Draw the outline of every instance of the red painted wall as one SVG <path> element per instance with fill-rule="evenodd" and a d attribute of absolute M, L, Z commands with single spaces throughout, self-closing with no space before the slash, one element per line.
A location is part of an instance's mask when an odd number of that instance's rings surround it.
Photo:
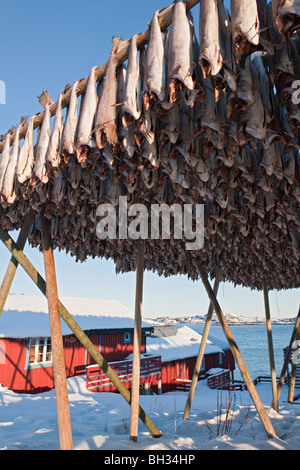
<path fill-rule="evenodd" d="M 35 368 L 29 368 L 25 369 L 27 346 L 27 339 L 0 339 L 0 384 L 18 393 L 38 393 L 54 388 L 53 370 L 52 366 L 46 366 Z M 108 362 L 124 359 L 127 356 L 133 352 L 133 333 L 130 343 L 123 344 L 123 332 L 118 333 L 102 333 L 100 338 L 100 333 L 87 335 Z M 94 363 L 94 361 L 74 335 L 63 336 L 66 371 L 67 378 L 84 372 L 85 366 Z M 142 332 L 142 352 L 145 352 L 145 336 Z"/>
<path fill-rule="evenodd" d="M 191 381 L 194 370 L 196 361 L 196 357 L 192 357 L 190 358 L 183 359 L 162 364 L 162 392 L 165 393 L 169 391 L 174 390 L 172 383 L 178 378 L 182 380 L 186 379 Z M 231 370 L 235 370 L 235 362 L 232 354 L 230 350 L 221 355 L 221 363 L 219 354 L 213 354 L 205 355 L 205 369 L 208 370 L 216 367 L 225 368 Z"/>

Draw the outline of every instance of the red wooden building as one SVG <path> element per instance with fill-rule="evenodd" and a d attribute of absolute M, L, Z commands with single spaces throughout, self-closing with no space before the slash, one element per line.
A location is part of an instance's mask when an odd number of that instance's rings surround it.
<path fill-rule="evenodd" d="M 50 332 L 47 301 L 43 296 L 13 295 L 8 296 L 5 308 L 0 319 L 0 384 L 18 393 L 38 393 L 54 388 Z M 164 393 L 175 389 L 184 390 L 189 387 L 198 353 L 201 336 L 189 327 L 154 329 L 150 323 L 142 322 L 141 373 L 140 381 L 141 387 L 152 390 L 156 393 Z M 129 389 L 131 384 L 134 321 L 132 312 L 115 300 L 103 299 L 70 298 L 62 297 L 62 302 L 102 355 Z M 66 370 L 67 377 L 87 373 L 87 388 L 92 391 L 117 391 L 68 327 L 62 320 L 62 328 Z M 213 342 L 208 339 L 200 375 L 205 376 L 209 370 L 220 369 L 234 370 L 234 359 L 226 343 L 214 338 Z"/>
<path fill-rule="evenodd" d="M 44 296 L 12 295 L 8 296 L 5 308 L 0 319 L 0 384 L 14 391 L 21 393 L 37 393 L 54 388 L 50 332 L 47 301 Z M 130 355 L 133 350 L 133 330 L 134 324 L 132 312 L 116 300 L 102 299 L 68 298 L 64 297 L 60 299 L 93 343 L 108 362 L 119 361 Z M 67 378 L 85 372 L 87 366 L 94 363 L 91 357 L 62 319 L 62 328 Z M 142 352 L 145 352 L 145 336 L 153 330 L 151 325 L 143 322 L 142 329 Z"/>
<path fill-rule="evenodd" d="M 155 328 L 154 332 L 147 339 L 147 354 L 160 354 L 162 365 L 162 393 L 174 390 L 188 390 L 191 382 L 201 339 L 201 335 L 188 326 L 183 327 Z M 217 337 L 209 336 L 205 349 L 204 358 L 201 367 L 199 377 L 204 379 L 211 374 L 216 373 L 220 373 L 224 370 L 229 371 L 228 377 L 233 379 L 233 372 L 235 368 L 235 363 L 234 358 L 227 342 Z M 153 390 L 156 391 L 155 385 Z"/>

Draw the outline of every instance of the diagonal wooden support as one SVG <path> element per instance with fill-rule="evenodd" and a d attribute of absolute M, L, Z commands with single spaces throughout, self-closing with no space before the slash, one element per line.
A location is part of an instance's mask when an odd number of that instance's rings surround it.
<path fill-rule="evenodd" d="M 292 361 L 291 373 L 290 376 L 289 385 L 288 396 L 287 400 L 289 403 L 293 403 L 294 399 L 294 395 L 296 383 L 297 364 L 296 363 Z M 296 341 L 299 340 L 299 334 L 297 334 L 296 337 Z"/>
<path fill-rule="evenodd" d="M 131 411 L 130 434 L 130 439 L 137 443 L 138 435 L 138 414 L 139 400 L 140 378 L 140 365 L 141 343 L 142 306 L 143 290 L 144 259 L 144 241 L 139 241 L 138 245 L 136 269 L 136 287 L 135 310 L 134 336 L 133 347 L 132 385 L 131 396 Z"/>
<path fill-rule="evenodd" d="M 184 412 L 183 419 L 188 419 L 196 387 L 199 377 L 200 370 L 204 355 L 204 353 L 211 323 L 213 312 L 213 306 L 211 302 L 210 303 L 203 332 L 199 350 L 193 374 L 191 385 L 188 396 Z M 217 295 L 222 273 L 220 267 L 217 271 L 213 289 L 215 295 Z"/>
<path fill-rule="evenodd" d="M 277 383 L 275 365 L 274 350 L 273 346 L 272 331 L 270 311 L 268 292 L 266 281 L 264 279 L 263 284 L 263 292 L 264 296 L 265 312 L 267 332 L 268 344 L 269 354 L 270 368 L 272 388 L 273 399 L 272 403 L 272 407 L 278 412 L 278 406 L 277 387 Z"/>
<path fill-rule="evenodd" d="M 295 321 L 295 322 L 293 330 L 288 348 L 286 356 L 284 362 L 279 380 L 277 386 L 277 398 L 279 399 L 282 389 L 289 363 L 292 349 L 294 341 L 296 340 L 297 336 L 300 332 L 300 307 Z"/>
<path fill-rule="evenodd" d="M 262 422 L 268 438 L 276 438 L 276 435 L 269 417 L 265 409 L 257 392 L 241 354 L 238 348 L 223 312 L 211 287 L 205 271 L 200 262 L 197 262 L 197 268 L 203 283 L 217 316 L 219 321 L 238 366 L 247 388 Z"/>
<path fill-rule="evenodd" d="M 61 322 L 59 311 L 59 305 L 55 266 L 53 252 L 53 247 L 51 233 L 51 228 L 49 223 L 41 214 L 41 229 L 43 253 L 44 258 L 46 281 L 49 316 L 53 365 L 58 426 L 60 450 L 73 450 L 72 433 L 69 404 L 65 362 Z"/>
<path fill-rule="evenodd" d="M 12 255 L 0 288 L 0 317 L 4 307 L 14 278 L 18 267 L 18 263 Z M 34 215 L 31 213 L 26 216 L 18 237 L 17 241 L 17 245 L 22 251 L 24 248 L 34 219 Z"/>
<path fill-rule="evenodd" d="M 86 349 L 113 384 L 128 403 L 131 404 L 131 395 L 129 391 L 125 386 L 93 344 L 74 319 L 63 304 L 59 300 L 59 310 L 62 318 L 81 343 Z M 18 247 L 9 234 L 0 227 L 0 239 L 29 276 L 37 286 L 42 293 L 47 297 L 46 288 L 46 282 L 25 255 Z M 159 438 L 162 434 L 154 424 L 142 408 L 139 405 L 139 417 L 155 438 Z"/>

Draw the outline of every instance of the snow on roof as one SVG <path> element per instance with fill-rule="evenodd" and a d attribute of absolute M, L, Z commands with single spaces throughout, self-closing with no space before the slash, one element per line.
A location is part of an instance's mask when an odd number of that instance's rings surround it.
<path fill-rule="evenodd" d="M 199 347 L 202 337 L 203 336 L 198 333 L 189 327 L 185 326 L 177 329 L 176 334 L 172 336 L 156 337 L 151 335 L 147 337 L 146 350 L 147 354 L 156 355 L 161 355 L 162 361 L 163 362 L 171 361 L 180 358 L 184 359 L 185 358 L 196 356 L 198 355 Z M 224 352 L 221 347 L 213 343 L 209 340 L 206 341 L 205 354 L 216 353 L 222 353 Z"/>
<path fill-rule="evenodd" d="M 47 299 L 41 295 L 24 295 L 10 294 L 7 299 L 6 304 L 0 319 L 0 337 L 21 338 L 43 336 L 50 336 L 50 332 Z M 132 311 L 118 301 L 114 299 L 82 298 L 72 297 L 60 297 L 61 301 L 79 325 L 82 330 L 110 329 L 129 329 L 134 327 L 134 315 Z M 61 322 L 63 335 L 71 334 L 72 332 L 63 320 Z M 150 324 L 142 321 L 142 328 L 153 328 Z"/>

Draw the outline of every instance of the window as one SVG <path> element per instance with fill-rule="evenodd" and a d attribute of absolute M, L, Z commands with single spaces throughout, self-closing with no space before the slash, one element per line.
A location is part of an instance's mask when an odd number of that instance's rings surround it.
<path fill-rule="evenodd" d="M 123 338 L 123 342 L 124 344 L 131 343 L 131 332 L 124 332 Z"/>
<path fill-rule="evenodd" d="M 52 361 L 51 338 L 32 338 L 29 340 L 28 365 L 30 366 L 47 364 L 51 365 Z"/>

